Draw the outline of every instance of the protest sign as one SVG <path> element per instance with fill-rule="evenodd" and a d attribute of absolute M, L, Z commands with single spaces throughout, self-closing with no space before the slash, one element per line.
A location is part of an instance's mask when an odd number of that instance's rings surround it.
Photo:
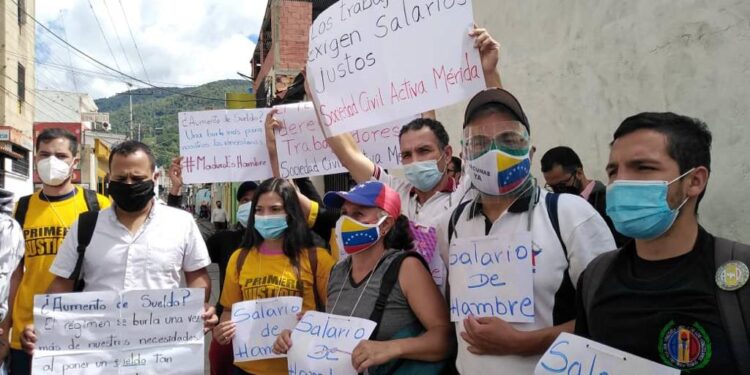
<path fill-rule="evenodd" d="M 680 375 L 680 370 L 663 365 L 569 333 L 563 331 L 543 355 L 537 365 L 534 372 L 535 375 L 557 374 L 608 374 L 612 375 L 621 374 L 654 375 Z"/>
<path fill-rule="evenodd" d="M 428 2 L 402 2 L 382 0 L 338 1 L 320 14 L 311 24 L 308 51 L 307 77 L 312 94 L 320 105 L 321 118 L 332 134 L 366 128 L 452 104 L 474 95 L 486 87 L 478 51 L 473 46 L 474 40 L 468 35 L 473 26 L 473 14 L 471 0 L 444 0 Z"/>
<path fill-rule="evenodd" d="M 204 341 L 202 313 L 204 308 L 204 289 L 171 289 L 118 292 L 93 292 L 58 294 L 41 294 L 34 297 L 34 323 L 38 338 L 32 369 L 32 374 L 134 374 L 138 373 L 181 374 L 203 374 Z"/>
<path fill-rule="evenodd" d="M 315 374 L 338 375 L 356 375 L 357 371 L 351 366 L 351 353 L 360 341 L 369 339 L 377 323 L 366 319 L 328 314 L 315 311 L 307 311 L 292 332 L 292 346 L 287 354 L 289 375 Z"/>
<path fill-rule="evenodd" d="M 240 362 L 283 357 L 286 355 L 272 353 L 272 349 L 275 341 L 280 332 L 286 329 L 293 329 L 297 322 L 297 313 L 301 312 L 302 306 L 302 297 L 279 297 L 275 298 L 252 300 L 239 302 L 232 305 L 232 321 L 236 323 L 235 335 L 232 341 L 235 362 Z"/>
<path fill-rule="evenodd" d="M 190 112 L 180 112 L 178 116 L 179 126 L 180 155 L 184 157 L 183 164 L 183 179 L 185 183 L 234 182 L 265 179 L 271 177 L 272 173 L 265 141 L 264 121 L 269 108 L 259 109 L 221 110 Z"/>
<path fill-rule="evenodd" d="M 275 106 L 279 111 L 276 117 L 282 125 L 276 136 L 277 150 L 280 173 L 282 178 L 296 178 L 347 172 L 346 168 L 342 165 L 329 146 L 317 120 L 312 102 L 303 102 L 294 104 Z M 365 155 L 376 164 L 384 168 L 388 168 L 400 166 L 400 152 L 398 138 L 401 127 L 417 117 L 417 115 L 365 129 L 355 130 L 351 133 Z"/>
<path fill-rule="evenodd" d="M 471 315 L 478 317 L 499 317 L 506 321 L 529 323 L 534 322 L 534 302 L 531 239 L 531 232 L 522 231 L 509 238 L 502 238 L 493 236 L 479 237 L 455 238 L 451 244 L 449 256 L 449 284 L 451 288 L 451 299 L 450 303 L 451 321 L 459 321 Z"/>

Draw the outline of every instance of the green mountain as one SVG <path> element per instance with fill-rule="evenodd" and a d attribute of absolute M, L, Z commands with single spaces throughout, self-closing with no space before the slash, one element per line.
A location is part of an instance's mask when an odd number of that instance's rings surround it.
<path fill-rule="evenodd" d="M 112 131 L 119 134 L 129 134 L 129 96 L 132 95 L 133 107 L 133 138 L 138 140 L 138 129 L 137 124 L 141 123 L 141 140 L 153 148 L 159 166 L 166 166 L 171 162 L 171 158 L 179 154 L 178 112 L 207 110 L 225 108 L 224 97 L 226 92 L 246 92 L 251 83 L 241 80 L 220 80 L 195 87 L 183 88 L 176 88 L 172 87 L 161 89 L 149 88 L 137 89 L 121 93 L 114 96 L 95 100 L 100 112 L 109 112 Z"/>

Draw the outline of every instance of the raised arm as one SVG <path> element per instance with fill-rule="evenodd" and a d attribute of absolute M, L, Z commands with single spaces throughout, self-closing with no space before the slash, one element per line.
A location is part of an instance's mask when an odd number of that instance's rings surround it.
<path fill-rule="evenodd" d="M 480 28 L 475 25 L 475 28 L 468 34 L 475 39 L 474 47 L 479 49 L 480 57 L 487 88 L 495 87 L 502 88 L 501 78 L 497 67 L 499 60 L 500 45 L 497 41 L 493 39 L 486 29 Z"/>
<path fill-rule="evenodd" d="M 273 108 L 266 116 L 265 125 L 265 130 L 266 146 L 268 151 L 270 164 L 272 169 L 273 177 L 277 178 L 281 178 L 276 143 L 276 136 L 275 131 L 281 127 L 279 121 L 274 117 L 278 110 Z"/>

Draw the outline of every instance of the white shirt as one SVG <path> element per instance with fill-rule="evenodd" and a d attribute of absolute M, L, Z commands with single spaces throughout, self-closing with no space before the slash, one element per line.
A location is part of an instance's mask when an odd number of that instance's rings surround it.
<path fill-rule="evenodd" d="M 601 253 L 616 249 L 612 235 L 604 220 L 589 203 L 577 195 L 561 194 L 558 203 L 558 218 L 561 235 L 567 249 L 567 259 L 549 218 L 545 201 L 546 190 L 535 187 L 540 195 L 537 203 L 534 207 L 531 227 L 532 245 L 535 261 L 533 277 L 535 323 L 511 323 L 515 329 L 525 331 L 536 330 L 553 326 L 553 311 L 555 307 L 555 295 L 561 287 L 564 274 L 568 267 L 573 289 L 577 284 L 578 278 L 589 262 Z M 490 225 L 489 233 L 485 233 L 485 217 L 474 203 L 469 203 L 456 221 L 453 238 L 491 235 L 506 238 L 519 231 L 526 231 L 528 227 L 528 208 L 529 198 L 520 198 L 510 209 Z M 510 374 L 532 374 L 541 355 L 524 357 L 512 356 L 473 355 L 467 349 L 468 345 L 459 334 L 464 331 L 463 322 L 455 322 L 458 341 L 457 369 L 463 374 L 493 374 L 499 371 Z M 439 246 L 442 257 L 447 265 L 449 250 L 448 227 L 449 219 L 445 219 L 438 225 Z M 575 306 L 575 300 L 558 302 Z"/>
<path fill-rule="evenodd" d="M 92 239 L 85 253 L 82 269 L 82 275 L 85 282 L 85 291 L 167 289 L 180 287 L 183 271 L 188 272 L 196 271 L 206 267 L 211 263 L 206 246 L 190 213 L 164 205 L 154 204 L 149 216 L 136 234 L 131 235 L 127 228 L 117 220 L 113 206 L 100 212 Z M 77 245 L 78 221 L 75 221 L 66 236 L 50 269 L 53 274 L 66 278 L 72 274 L 77 260 Z"/>
<path fill-rule="evenodd" d="M 413 223 L 428 230 L 433 227 L 437 231 L 437 226 L 443 216 L 447 215 L 463 200 L 469 197 L 467 193 L 468 184 L 462 184 L 452 191 L 438 191 L 421 205 L 418 201 L 417 195 L 413 193 L 414 187 L 407 180 L 390 175 L 377 165 L 372 178 L 387 185 L 399 194 L 401 199 L 401 213 Z M 447 269 L 442 259 L 438 256 L 439 252 L 435 247 L 434 256 L 427 261 L 434 279 L 443 293 L 447 275 Z"/>
<path fill-rule="evenodd" d="M 0 213 L 0 320 L 4 319 L 7 313 L 10 288 L 10 277 L 17 267 L 24 255 L 24 239 L 22 230 L 19 224 L 11 217 L 4 213 Z"/>
<path fill-rule="evenodd" d="M 227 215 L 223 208 L 214 208 L 212 212 L 212 222 L 215 223 L 222 223 L 227 221 Z"/>

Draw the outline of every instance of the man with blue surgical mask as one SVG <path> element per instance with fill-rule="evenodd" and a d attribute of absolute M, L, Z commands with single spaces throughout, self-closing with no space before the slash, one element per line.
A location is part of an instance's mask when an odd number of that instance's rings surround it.
<path fill-rule="evenodd" d="M 463 156 L 465 160 L 465 178 L 478 192 L 476 197 L 458 205 L 447 220 L 441 220 L 438 229 L 440 255 L 449 268 L 449 305 L 457 336 L 458 346 L 456 367 L 461 374 L 530 374 L 543 353 L 560 333 L 573 331 L 575 315 L 575 284 L 586 265 L 599 254 L 617 248 L 605 222 L 592 206 L 581 197 L 569 194 L 554 195 L 539 187 L 530 172 L 533 149 L 530 136 L 530 124 L 518 100 L 509 91 L 491 87 L 475 95 L 467 106 L 464 119 Z"/>
<path fill-rule="evenodd" d="M 746 285 L 749 275 L 750 247 L 711 235 L 698 222 L 697 210 L 706 188 L 710 173 L 712 135 L 704 122 L 672 113 L 641 113 L 624 120 L 614 134 L 608 164 L 607 212 L 618 232 L 635 239 L 619 250 L 604 254 L 592 261 L 578 282 L 576 334 L 691 374 L 750 374 L 750 289 Z"/>

